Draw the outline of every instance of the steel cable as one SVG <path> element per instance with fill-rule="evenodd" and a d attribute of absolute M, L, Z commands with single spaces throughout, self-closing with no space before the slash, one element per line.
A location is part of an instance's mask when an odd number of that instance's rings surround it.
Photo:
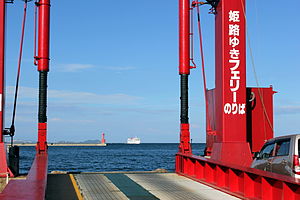
<path fill-rule="evenodd" d="M 34 65 L 36 66 L 38 64 L 37 61 L 38 58 L 37 53 L 37 41 L 36 43 L 37 39 L 37 9 L 38 3 L 36 0 L 34 8 Z"/>
<path fill-rule="evenodd" d="M 25 32 L 25 28 L 27 9 L 27 0 L 25 0 L 24 3 L 24 11 L 22 23 L 22 27 L 20 44 L 20 48 L 18 62 L 18 69 L 17 74 L 15 91 L 13 108 L 12 121 L 12 123 L 10 129 L 11 143 L 11 147 L 13 144 L 13 138 L 15 131 L 15 124 L 16 108 L 18 95 L 19 83 L 20 77 L 21 65 L 23 49 L 23 44 Z"/>
<path fill-rule="evenodd" d="M 252 67 L 255 79 L 258 89 L 259 96 L 262 104 L 264 114 L 267 120 L 268 124 L 270 127 L 273 133 L 274 133 L 274 128 L 271 122 L 269 117 L 265 106 L 262 92 L 260 87 L 259 86 L 258 76 L 257 75 L 255 66 L 253 52 L 251 46 L 250 37 L 247 26 L 246 25 L 247 41 L 249 48 L 250 52 L 251 62 Z M 245 11 L 245 6 L 242 0 L 241 1 L 242 6 L 243 10 L 243 14 L 247 25 L 247 19 Z M 265 139 L 266 137 L 266 131 L 265 134 Z"/>
<path fill-rule="evenodd" d="M 196 0 L 197 17 L 198 29 L 199 38 L 200 44 L 200 51 L 201 59 L 202 69 L 203 83 L 205 99 L 206 111 L 206 117 L 209 122 L 207 124 L 207 129 L 210 130 L 211 130 L 210 124 L 210 120 L 208 116 L 208 106 L 207 89 L 206 79 L 205 70 L 205 66 L 204 55 L 202 33 L 201 24 L 200 15 L 200 11 L 199 4 L 198 0 Z"/>

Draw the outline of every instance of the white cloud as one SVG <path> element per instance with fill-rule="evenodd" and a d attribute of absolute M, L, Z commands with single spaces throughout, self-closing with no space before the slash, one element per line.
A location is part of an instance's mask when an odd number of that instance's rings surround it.
<path fill-rule="evenodd" d="M 62 72 L 78 72 L 87 69 L 94 68 L 97 66 L 90 64 L 83 64 L 75 63 L 72 63 L 68 64 L 59 64 L 57 65 L 57 69 Z M 102 66 L 104 67 L 100 67 L 105 70 L 118 71 L 118 72 L 123 71 L 127 71 L 136 69 L 135 67 L 129 66 Z"/>
<path fill-rule="evenodd" d="M 96 65 L 86 64 L 61 64 L 57 66 L 60 68 L 60 71 L 67 72 L 77 72 L 85 69 L 94 68 L 95 66 Z"/>
<path fill-rule="evenodd" d="M 38 95 L 38 88 L 23 87 L 19 87 L 19 92 L 18 97 L 25 98 L 36 98 Z M 7 86 L 6 89 L 6 96 L 9 97 L 14 97 L 15 91 L 15 86 Z"/>
<path fill-rule="evenodd" d="M 290 105 L 286 106 L 279 106 L 275 108 L 276 115 L 277 114 L 300 114 L 300 106 L 294 105 Z"/>
<path fill-rule="evenodd" d="M 20 122 L 25 122 L 36 123 L 37 121 L 37 116 L 32 114 L 33 115 L 28 116 L 30 115 L 23 116 L 25 115 L 19 115 L 17 114 L 15 119 L 17 123 Z M 6 120 L 7 122 L 5 123 L 11 123 L 10 121 L 10 117 Z"/>
<path fill-rule="evenodd" d="M 79 119 L 81 120 L 74 119 L 70 119 L 54 118 L 50 118 L 49 121 L 51 122 L 66 123 L 93 123 L 97 121 L 91 120 L 87 120 Z"/>
<path fill-rule="evenodd" d="M 190 126 L 192 127 L 190 128 L 199 129 L 202 127 L 198 124 L 191 124 Z"/>
<path fill-rule="evenodd" d="M 109 105 L 113 104 L 115 105 L 134 104 L 138 102 L 138 100 L 142 99 L 141 97 L 133 96 L 121 93 L 115 94 L 100 94 L 85 92 L 78 92 L 62 90 L 48 90 L 48 94 L 49 102 L 52 101 L 68 103 L 85 104 L 109 104 Z M 36 88 L 24 87 L 20 87 L 19 89 L 20 95 L 19 93 L 20 104 L 22 98 L 27 98 L 36 99 L 38 96 L 38 89 Z M 6 88 L 7 92 L 7 96 L 8 98 L 12 98 L 14 94 L 14 88 L 13 86 L 9 86 Z"/>
<path fill-rule="evenodd" d="M 71 91 L 55 90 L 49 90 L 48 94 L 49 98 L 53 98 L 58 100 L 61 101 L 66 101 L 72 103 L 78 103 L 85 104 L 83 103 L 104 104 L 129 104 L 136 103 L 137 100 L 141 99 L 140 97 L 132 96 L 125 94 L 119 93 L 121 94 L 100 94 L 85 92 L 75 92 Z"/>
<path fill-rule="evenodd" d="M 115 71 L 124 71 L 133 70 L 136 68 L 134 67 L 127 67 L 115 66 L 111 66 L 109 67 L 105 67 L 105 69 Z"/>

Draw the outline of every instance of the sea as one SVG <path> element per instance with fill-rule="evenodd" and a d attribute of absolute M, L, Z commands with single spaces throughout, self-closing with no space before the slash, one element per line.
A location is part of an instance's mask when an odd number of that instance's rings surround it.
<path fill-rule="evenodd" d="M 107 146 L 79 147 L 54 147 L 52 146 L 48 148 L 48 169 L 49 173 L 53 171 L 76 172 L 94 172 L 117 171 L 151 171 L 160 168 L 165 169 L 170 172 L 174 172 L 175 168 L 175 155 L 178 151 L 178 144 L 172 143 L 145 143 L 137 145 L 119 144 L 108 144 Z M 20 147 L 20 174 L 27 174 L 32 164 L 35 154 L 35 147 Z M 198 155 L 204 155 L 205 143 L 194 143 L 192 146 L 193 154 Z"/>

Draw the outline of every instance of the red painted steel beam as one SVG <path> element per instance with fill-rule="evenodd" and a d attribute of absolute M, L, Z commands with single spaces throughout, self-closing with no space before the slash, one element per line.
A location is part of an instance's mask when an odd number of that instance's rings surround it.
<path fill-rule="evenodd" d="M 3 142 L 4 142 L 3 132 L 2 130 L 4 129 L 3 124 L 3 117 L 4 93 L 4 76 L 5 58 L 5 9 L 5 0 L 0 0 L 0 143 Z"/>
<path fill-rule="evenodd" d="M 225 163 L 217 160 L 209 159 L 203 157 L 179 153 L 176 156 L 176 173 L 187 177 L 229 194 L 236 196 L 242 199 L 254 199 L 275 200 L 280 199 L 295 200 L 300 199 L 300 179 L 255 169 L 233 164 L 229 162 Z"/>
<path fill-rule="evenodd" d="M 215 23 L 215 41 L 216 65 L 215 76 L 216 86 L 215 92 L 216 122 L 216 141 L 213 145 L 211 158 L 226 162 L 230 162 L 236 164 L 240 164 L 244 166 L 249 166 L 252 161 L 252 157 L 250 148 L 247 142 L 246 121 L 246 24 L 244 15 L 245 7 L 245 0 L 221 0 L 216 8 Z"/>
<path fill-rule="evenodd" d="M 50 30 L 50 0 L 41 0 L 37 2 L 38 10 L 38 56 L 34 58 L 37 60 L 39 75 L 39 100 L 38 123 L 38 140 L 36 149 L 38 153 L 47 151 L 47 115 L 46 117 L 47 109 L 47 76 L 49 69 L 49 62 Z"/>
<path fill-rule="evenodd" d="M 182 74 L 190 74 L 190 0 L 179 0 L 179 73 Z"/>
<path fill-rule="evenodd" d="M 6 158 L 6 149 L 4 143 L 4 137 L 3 133 L 4 127 L 3 128 L 4 116 L 4 80 L 5 60 L 5 15 L 6 11 L 5 4 L 5 0 L 0 0 L 0 177 L 3 177 L 7 175 L 8 169 Z"/>
<path fill-rule="evenodd" d="M 49 51 L 50 31 L 50 0 L 41 0 L 37 3 L 38 7 L 38 54 L 37 58 L 38 62 L 38 71 L 49 71 Z"/>
<path fill-rule="evenodd" d="M 38 200 L 45 199 L 45 195 L 47 183 L 48 161 L 48 154 L 46 153 L 42 153 L 40 154 L 36 154 L 34 161 L 30 170 L 25 180 L 11 180 L 0 195 L 0 199 L 11 200 L 28 200 Z"/>

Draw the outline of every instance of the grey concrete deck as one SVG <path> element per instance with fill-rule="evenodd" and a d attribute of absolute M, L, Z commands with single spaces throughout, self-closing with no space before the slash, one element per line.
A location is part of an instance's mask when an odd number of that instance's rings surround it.
<path fill-rule="evenodd" d="M 78 174 L 74 176 L 84 199 L 90 200 L 97 199 L 110 200 L 108 199 L 119 200 L 127 199 L 136 200 L 154 199 L 169 200 L 236 200 L 237 198 L 217 190 L 174 173 L 128 174 L 124 173 L 120 179 L 121 183 L 117 182 L 118 178 L 114 177 L 112 180 L 109 176 L 102 174 Z M 143 189 L 147 194 L 141 194 Z M 135 193 L 135 189 L 140 191 Z"/>

